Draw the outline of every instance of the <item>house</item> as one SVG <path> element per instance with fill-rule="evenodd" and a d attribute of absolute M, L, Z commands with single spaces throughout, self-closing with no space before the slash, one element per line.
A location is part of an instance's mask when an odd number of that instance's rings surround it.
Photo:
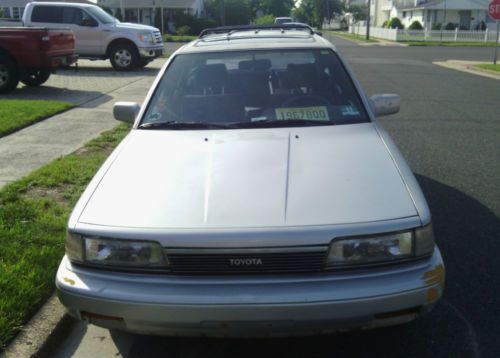
<path fill-rule="evenodd" d="M 381 14 L 375 18 L 374 26 L 381 27 L 385 20 L 395 17 L 399 18 L 402 22 L 406 29 L 415 21 L 419 21 L 425 29 L 430 29 L 445 26 L 450 22 L 456 28 L 464 30 L 480 30 L 483 24 L 493 30 L 494 22 L 489 17 L 487 12 L 489 0 L 369 0 L 376 3 L 379 2 L 383 4 L 378 7 Z"/>
<path fill-rule="evenodd" d="M 115 17 L 122 18 L 122 21 L 140 23 L 150 25 L 154 25 L 156 16 L 162 12 L 165 21 L 173 19 L 176 11 L 181 11 L 185 14 L 189 14 L 198 17 L 204 17 L 205 13 L 204 0 L 98 0 L 98 4 L 103 7 L 110 9 Z"/>

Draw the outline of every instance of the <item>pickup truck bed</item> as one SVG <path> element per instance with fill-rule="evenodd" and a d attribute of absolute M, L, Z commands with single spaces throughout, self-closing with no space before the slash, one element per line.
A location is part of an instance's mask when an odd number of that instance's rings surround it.
<path fill-rule="evenodd" d="M 20 81 L 30 86 L 36 86 L 45 82 L 56 68 L 62 66 L 69 65 L 75 62 L 77 58 L 74 53 L 74 45 L 75 39 L 72 31 L 67 29 L 25 28 L 0 28 L 0 93 L 8 92 L 14 89 Z"/>

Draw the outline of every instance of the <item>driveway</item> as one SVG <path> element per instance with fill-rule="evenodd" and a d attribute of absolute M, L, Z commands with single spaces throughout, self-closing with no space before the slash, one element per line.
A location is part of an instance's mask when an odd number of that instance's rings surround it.
<path fill-rule="evenodd" d="M 0 138 L 0 187 L 24 176 L 57 158 L 75 151 L 103 131 L 108 130 L 118 125 L 117 121 L 112 118 L 112 107 L 115 101 L 122 100 L 133 101 L 141 103 L 165 59 L 158 59 L 152 63 L 145 69 L 131 72 L 121 73 L 114 71 L 108 63 L 103 61 L 81 61 L 78 73 L 73 69 L 63 70 L 52 76 L 45 85 L 37 88 L 23 87 L 13 92 L 8 98 L 61 100 L 74 103 L 78 107 L 23 129 L 10 135 Z"/>

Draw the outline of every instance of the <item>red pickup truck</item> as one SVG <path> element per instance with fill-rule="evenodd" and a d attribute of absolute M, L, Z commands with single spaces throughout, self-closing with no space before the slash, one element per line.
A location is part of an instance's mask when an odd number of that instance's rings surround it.
<path fill-rule="evenodd" d="M 20 81 L 28 86 L 38 86 L 44 83 L 49 78 L 51 73 L 58 67 L 72 64 L 78 59 L 74 52 L 74 47 L 75 39 L 72 31 L 68 29 L 24 28 L 0 28 L 0 93 L 6 93 L 15 89 Z"/>

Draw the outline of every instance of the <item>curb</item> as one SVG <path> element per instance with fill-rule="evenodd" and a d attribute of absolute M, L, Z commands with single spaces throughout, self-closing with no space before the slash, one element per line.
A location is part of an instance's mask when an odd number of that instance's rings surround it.
<path fill-rule="evenodd" d="M 50 357 L 50 352 L 71 332 L 71 327 L 75 324 L 75 320 L 67 314 L 65 309 L 60 303 L 55 293 L 54 293 L 29 322 L 25 325 L 21 331 L 0 356 L 0 358 L 8 358 L 31 357 L 41 358 Z"/>
<path fill-rule="evenodd" d="M 433 62 L 433 64 L 446 68 L 455 70 L 475 75 L 486 77 L 492 79 L 500 80 L 500 73 L 496 73 L 492 71 L 480 69 L 473 67 L 474 65 L 479 64 L 486 63 L 483 61 L 466 61 L 450 60 L 445 61 L 437 61 Z"/>

